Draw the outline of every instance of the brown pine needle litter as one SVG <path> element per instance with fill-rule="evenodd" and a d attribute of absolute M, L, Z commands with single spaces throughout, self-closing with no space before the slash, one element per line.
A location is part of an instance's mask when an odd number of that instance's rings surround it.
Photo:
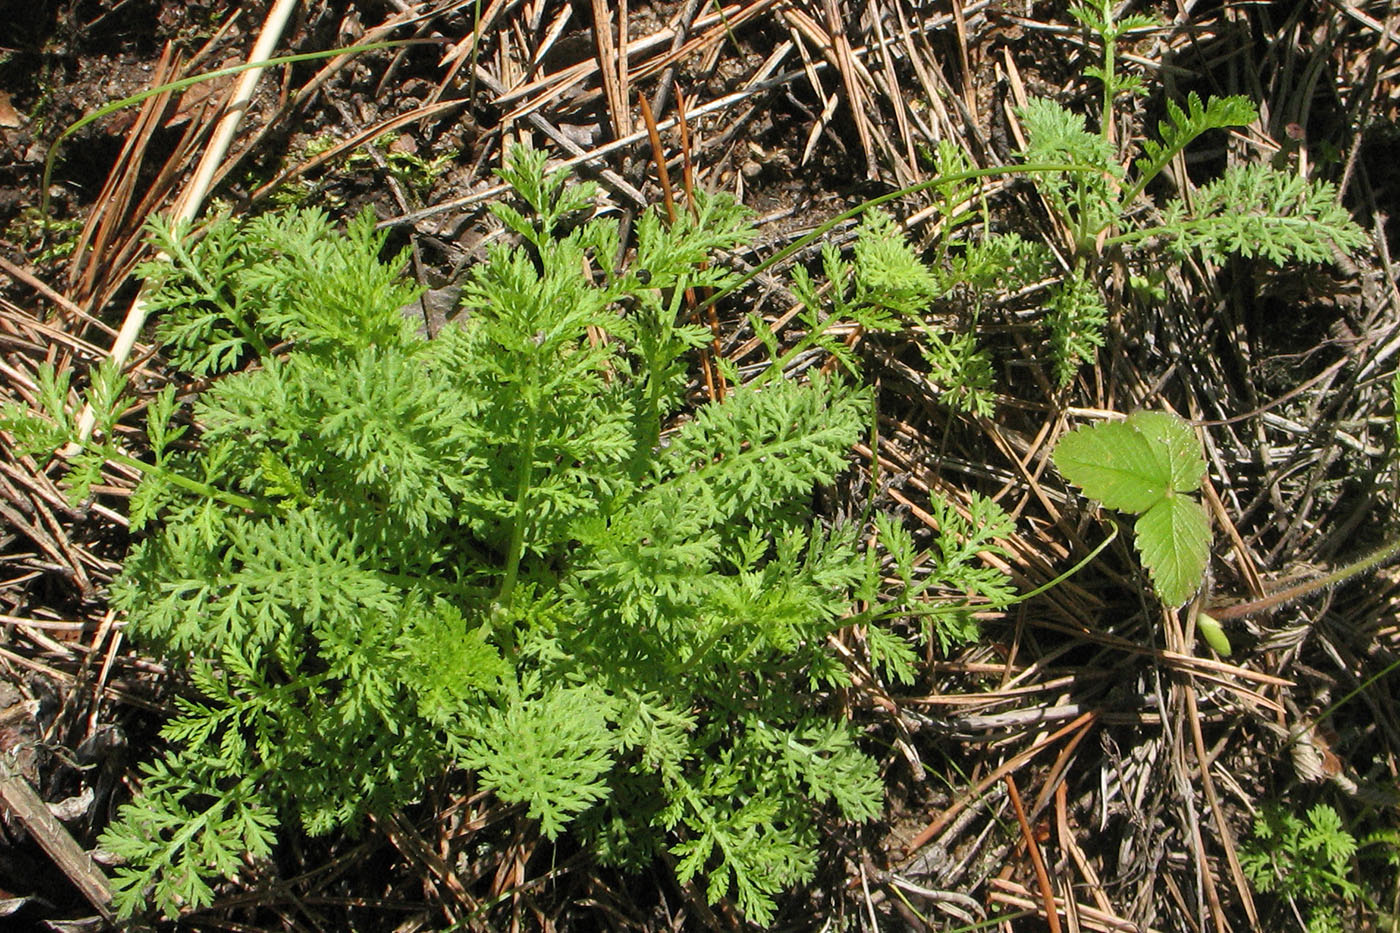
<path fill-rule="evenodd" d="M 1338 183 L 1340 200 L 1373 236 L 1374 249 L 1324 268 L 1190 258 L 1153 271 L 1107 256 L 1108 341 L 1066 390 L 1057 388 L 1041 325 L 1051 281 L 938 300 L 925 324 L 970 325 L 994 362 L 991 414 L 949 406 L 910 335 L 842 334 L 879 396 L 869 437 L 852 451 L 850 474 L 815 497 L 821 518 L 860 521 L 867 505 L 899 515 L 923 548 L 939 540 L 938 500 L 966 518 L 973 493 L 989 496 L 1015 518 L 1015 532 L 983 557 L 1027 593 L 1059 577 L 1111 534 L 1113 516 L 1080 499 L 1049 458 L 1075 413 L 1170 407 L 1201 428 L 1215 541 L 1208 588 L 1180 615 L 1155 605 L 1125 535 L 1072 577 L 1009 609 L 972 605 L 980 637 L 945 650 L 931 642 L 912 685 L 884 682 L 868 668 L 858 626 L 831 637 L 852 682 L 830 702 L 863 728 L 886 788 L 885 813 L 867 826 L 827 825 L 816 875 L 781 902 L 775 929 L 1246 930 L 1295 921 L 1291 905 L 1252 882 L 1241 859 L 1261 808 L 1328 803 L 1364 830 L 1395 830 L 1400 730 L 1393 665 L 1400 651 L 1399 576 L 1390 568 L 1229 623 L 1231 659 L 1212 657 L 1190 622 L 1199 607 L 1247 602 L 1345 563 L 1396 537 L 1396 423 L 1390 382 L 1400 356 L 1400 293 L 1388 246 L 1400 200 L 1395 158 L 1400 139 L 1400 9 L 1384 2 L 1159 4 L 1166 25 L 1124 36 L 1119 64 L 1146 84 L 1108 135 L 1117 152 L 1187 92 L 1245 95 L 1261 107 L 1256 125 L 1207 137 L 1164 173 L 1162 186 L 1185 190 L 1231 165 L 1263 161 Z M 940 145 L 980 168 L 1010 163 L 1024 138 L 1016 107 L 1041 96 L 1091 114 L 1099 98 L 1093 43 L 1058 3 L 786 0 L 593 3 L 400 1 L 304 4 L 277 46 L 278 55 L 410 37 L 424 44 L 271 69 L 253 90 L 230 148 L 211 171 L 210 210 L 252 214 L 282 203 L 310 203 L 347 218 L 369 205 L 431 295 L 448 293 L 504 234 L 485 206 L 505 193 L 492 174 L 506 147 L 527 139 L 602 187 L 596 212 L 618 218 L 626 239 L 640 211 L 665 201 L 691 211 L 696 190 L 734 192 L 757 213 L 760 234 L 750 250 L 718 261 L 750 269 L 859 202 L 928 179 Z M 0 82 L 20 117 L 0 125 L 0 375 L 6 404 L 35 404 L 40 364 L 83 373 L 113 351 L 113 334 L 138 291 L 144 217 L 173 209 L 222 116 L 224 93 L 151 96 L 119 125 L 95 124 L 68 143 L 53 189 L 56 224 L 38 230 L 38 152 L 75 118 L 121 95 L 250 56 L 261 18 L 226 0 L 160 4 L 156 20 L 110 5 L 60 4 L 83 28 L 35 24 L 6 39 Z M 102 890 L 84 857 L 188 686 L 126 640 L 106 593 L 131 543 L 126 517 L 134 471 L 111 462 L 85 502 L 66 499 L 61 460 L 20 456 L 0 433 L 0 745 L 9 799 L 69 805 L 61 824 L 8 809 L 5 844 L 65 885 L 16 892 L 15 909 L 52 921 L 94 915 Z M 742 928 L 734 906 L 676 878 L 668 855 L 637 875 L 599 866 L 577 844 L 547 842 L 524 812 L 451 774 L 413 806 L 372 822 L 361 836 L 287 837 L 273 862 L 250 865 L 186 926 L 214 930 L 661 930 Z M 756 319 L 788 347 L 804 337 L 789 277 L 777 268 L 701 315 L 716 337 L 691 368 L 691 397 L 724 398 L 726 371 L 751 379 L 762 354 Z M 1067 265 L 1076 244 L 1024 178 L 990 178 L 969 197 Z M 937 186 L 886 204 L 914 240 L 933 246 L 952 220 Z M 141 330 L 127 369 L 144 390 L 179 379 Z M 1349 924 L 1393 922 L 1397 883 L 1388 876 L 1368 890 L 1377 910 L 1343 904 Z M 841 224 L 824 239 L 847 249 L 855 225 Z M 815 269 L 816 244 L 789 261 Z M 838 369 L 815 357 L 790 371 Z"/>

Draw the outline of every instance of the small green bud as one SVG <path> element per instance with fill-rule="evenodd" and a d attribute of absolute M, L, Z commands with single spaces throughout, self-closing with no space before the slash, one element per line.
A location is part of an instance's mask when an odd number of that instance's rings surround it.
<path fill-rule="evenodd" d="M 1219 622 L 1207 613 L 1199 612 L 1196 618 L 1197 629 L 1206 642 L 1222 657 L 1230 657 L 1232 649 L 1231 645 Z"/>

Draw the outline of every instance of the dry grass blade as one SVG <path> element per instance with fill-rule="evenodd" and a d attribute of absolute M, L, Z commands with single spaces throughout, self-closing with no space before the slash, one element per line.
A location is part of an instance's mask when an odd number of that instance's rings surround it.
<path fill-rule="evenodd" d="M 436 853 L 422 836 L 405 818 L 402 813 L 395 813 L 380 822 L 385 835 L 407 858 L 424 866 L 428 874 L 448 896 L 443 898 L 448 922 L 473 930 L 484 929 L 478 919 L 480 906 L 467 890 L 457 872 Z"/>
<path fill-rule="evenodd" d="M 1010 773 L 1005 778 L 1006 787 L 1022 833 L 1023 841 L 1033 865 L 1035 874 L 1042 898 L 1045 918 L 1050 933 L 1060 933 L 1061 928 L 1053 891 L 1041 852 L 1034 833 L 1026 815 L 1014 778 Z"/>
<path fill-rule="evenodd" d="M 208 191 L 243 118 L 244 113 L 262 71 L 254 68 L 241 74 L 229 96 L 223 115 L 195 172 L 179 198 L 174 213 L 176 220 L 188 222 L 198 215 Z M 249 61 L 256 62 L 271 58 L 295 5 L 295 0 L 278 0 L 269 12 Z M 125 365 L 146 321 L 146 302 L 139 294 L 127 312 L 110 354 L 120 367 Z M 84 438 L 91 433 L 95 420 L 92 409 L 86 406 L 79 419 L 79 432 Z"/>
<path fill-rule="evenodd" d="M 598 64 L 614 138 L 628 135 L 630 123 L 628 101 L 623 95 L 623 82 L 627 67 L 626 58 L 619 56 L 617 38 L 614 31 L 608 5 L 602 0 L 590 0 L 593 19 L 593 33 L 596 45 Z M 625 3 L 619 11 L 619 22 L 626 14 Z"/>
<path fill-rule="evenodd" d="M 1085 712 L 1078 715 L 1073 721 L 1038 741 L 1012 758 L 973 786 L 971 790 L 914 836 L 906 846 L 907 855 L 904 861 L 906 865 L 922 847 L 941 833 L 956 816 L 980 797 L 987 789 L 1008 775 L 1013 773 L 1034 757 L 1062 738 L 1074 732 L 1090 728 L 1097 717 L 1093 712 Z"/>
<path fill-rule="evenodd" d="M 13 339 L 26 341 L 35 348 L 53 345 L 66 347 L 79 357 L 89 360 L 101 360 L 103 353 L 101 349 L 64 329 L 60 325 L 47 323 L 37 318 L 25 309 L 4 298 L 0 298 L 0 320 L 6 333 Z M 31 280 L 41 286 L 35 289 L 63 307 L 73 307 L 78 313 L 72 316 L 77 318 L 82 311 L 67 299 L 21 269 L 9 265 L 7 261 L 0 257 L 0 270 L 8 272 L 13 271 L 15 280 L 31 284 Z M 84 316 L 80 318 L 88 323 L 93 323 Z"/>
<path fill-rule="evenodd" d="M 1218 799 L 1210 770 L 1211 758 L 1206 752 L 1193 682 L 1188 681 L 1184 690 L 1187 722 L 1190 728 L 1204 796 L 1217 830 L 1220 843 L 1225 852 L 1233 883 L 1250 923 L 1257 927 L 1259 923 L 1259 917 L 1252 898 L 1251 889 L 1245 878 L 1239 860 L 1234 838 Z"/>
<path fill-rule="evenodd" d="M 318 154 L 284 170 L 252 191 L 248 196 L 248 200 L 255 203 L 264 201 L 273 193 L 289 183 L 340 159 L 362 146 L 415 122 L 440 116 L 462 107 L 466 102 L 461 99 L 435 102 L 381 121 L 356 133 Z"/>
<path fill-rule="evenodd" d="M 822 44 L 823 55 L 829 57 L 841 78 L 846 91 L 846 100 L 865 156 L 867 178 L 879 177 L 873 143 L 873 133 L 869 118 L 869 99 L 861 79 L 869 75 L 858 75 L 849 40 L 845 34 L 844 23 L 845 19 L 838 10 L 838 0 L 823 0 L 823 9 L 826 19 L 826 35 Z"/>
<path fill-rule="evenodd" d="M 140 238 L 139 229 L 145 215 L 132 212 L 133 200 L 151 136 L 165 119 L 174 92 L 168 91 L 145 101 L 126 135 L 124 145 L 98 197 L 99 208 L 90 213 L 74 245 L 68 275 L 70 292 L 75 292 L 75 303 L 101 307 L 103 300 L 93 301 L 94 296 L 106 294 L 96 280 L 98 276 L 119 283 L 126 277 L 120 274 L 125 262 L 108 260 L 124 255 L 129 260 L 128 247 Z M 182 77 L 180 60 L 167 44 L 152 74 L 152 85 L 163 85 Z M 171 158 L 178 164 L 188 150 L 188 133 Z"/>
<path fill-rule="evenodd" d="M 573 156 L 566 164 L 570 165 L 591 163 L 601 155 L 602 150 L 587 152 L 557 126 L 538 113 L 530 112 L 525 117 L 526 121 L 546 135 L 551 140 Z M 639 207 L 643 207 L 648 203 L 647 199 L 637 188 L 612 169 L 601 169 L 598 173 L 604 184 Z M 478 69 L 477 76 L 487 88 L 498 93 L 503 90 L 504 85 L 484 69 Z M 473 201 L 483 196 L 479 194 L 472 196 Z M 638 139 L 645 134 L 635 134 Z M 497 193 L 505 189 L 496 188 Z M 629 137 L 628 142 L 635 141 Z"/>
<path fill-rule="evenodd" d="M 737 28 L 755 18 L 776 4 L 777 0 L 755 0 L 747 6 L 732 4 L 698 18 L 691 28 L 704 31 L 700 34 L 649 59 L 629 71 L 628 82 L 635 85 L 706 49 L 721 43 Z M 506 118 L 518 117 L 535 110 L 560 96 L 568 88 L 587 82 L 601 68 L 596 60 L 573 65 L 513 88 L 502 87 L 496 100 L 498 106 L 514 105 Z M 675 41 L 679 33 L 677 29 L 665 28 L 628 44 L 628 56 L 642 56 Z"/>
<path fill-rule="evenodd" d="M 1141 925 L 1117 916 L 1110 912 L 1097 909 L 1088 905 L 1076 904 L 1075 911 L 1079 915 L 1082 928 L 1100 933 L 1158 933 L 1156 928 Z M 1024 886 L 1004 879 L 994 879 L 989 899 L 994 903 L 1021 909 L 1036 910 L 1039 905 Z"/>

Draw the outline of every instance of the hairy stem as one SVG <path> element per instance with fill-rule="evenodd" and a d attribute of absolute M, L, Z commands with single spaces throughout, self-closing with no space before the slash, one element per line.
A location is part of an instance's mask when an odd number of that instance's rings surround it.
<path fill-rule="evenodd" d="M 536 423 L 535 400 L 530 397 L 525 422 L 526 434 L 518 467 L 518 479 L 515 495 L 515 513 L 513 518 L 506 565 L 498 601 L 500 606 L 508 608 L 511 604 L 523 554 L 525 527 L 529 519 L 528 508 L 538 436 Z M 535 387 L 532 382 L 527 389 L 528 395 L 533 396 Z"/>
<path fill-rule="evenodd" d="M 1278 607 L 1292 601 L 1337 585 L 1400 556 L 1400 537 L 1389 542 L 1367 555 L 1330 573 L 1309 579 L 1266 595 L 1257 599 L 1209 609 L 1211 616 L 1220 621 L 1243 617 Z"/>

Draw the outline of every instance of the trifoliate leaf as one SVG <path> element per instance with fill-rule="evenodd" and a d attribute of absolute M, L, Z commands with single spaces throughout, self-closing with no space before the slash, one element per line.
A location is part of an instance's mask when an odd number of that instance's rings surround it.
<path fill-rule="evenodd" d="M 1088 497 L 1101 501 L 1106 507 L 1133 512 L 1144 512 L 1161 500 L 1171 487 L 1173 475 L 1169 456 L 1150 437 L 1126 422 L 1104 422 L 1094 425 L 1081 427 L 1062 438 L 1053 454 L 1056 466 L 1065 477 L 1082 488 Z"/>
<path fill-rule="evenodd" d="M 1165 604 L 1175 607 L 1186 601 L 1200 585 L 1208 558 L 1211 536 L 1208 517 L 1199 503 L 1186 496 L 1170 494 L 1146 511 L 1138 520 L 1136 526 L 1136 544 L 1144 564 L 1148 569 L 1158 594 Z"/>
<path fill-rule="evenodd" d="M 1181 418 L 1165 412 L 1141 410 L 1129 415 L 1126 423 L 1160 446 L 1168 458 L 1171 472 L 1171 488 L 1179 492 L 1194 491 L 1200 487 L 1205 468 L 1199 442 L 1192 430 Z"/>
<path fill-rule="evenodd" d="M 1053 456 L 1062 474 L 1108 507 L 1145 514 L 1138 521 L 1136 546 L 1162 600 L 1173 607 L 1181 604 L 1199 587 L 1209 555 L 1210 531 L 1208 518 L 1198 502 L 1181 494 L 1199 488 L 1205 467 L 1198 440 L 1184 421 L 1170 413 L 1139 411 L 1120 423 L 1108 422 L 1080 428 L 1063 437 Z"/>

